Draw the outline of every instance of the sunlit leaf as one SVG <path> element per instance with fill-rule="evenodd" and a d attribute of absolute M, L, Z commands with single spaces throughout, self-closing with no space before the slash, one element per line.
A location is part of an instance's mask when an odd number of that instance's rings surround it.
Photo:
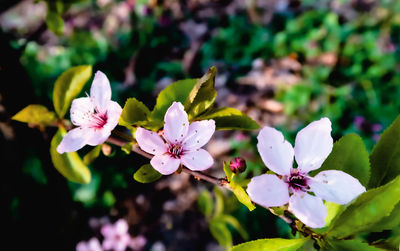
<path fill-rule="evenodd" d="M 102 145 L 97 145 L 88 153 L 84 156 L 83 160 L 84 164 L 88 165 L 92 163 L 99 155 L 101 151 L 102 147 Z"/>
<path fill-rule="evenodd" d="M 33 105 L 29 105 L 12 117 L 13 121 L 14 120 L 31 124 L 40 125 L 44 126 L 49 125 L 55 124 L 57 120 L 57 116 L 56 115 L 53 111 L 49 111 L 45 106 L 41 105 L 31 104 Z"/>
<path fill-rule="evenodd" d="M 135 180 L 141 183 L 150 183 L 155 181 L 161 178 L 162 176 L 162 174 L 161 174 L 153 168 L 150 164 L 146 164 L 141 167 L 135 172 L 134 177 Z"/>
<path fill-rule="evenodd" d="M 230 251 L 247 251 L 251 250 L 264 251 L 294 251 L 298 249 L 304 245 L 304 244 L 309 240 L 305 238 L 299 239 L 287 239 L 275 238 L 273 239 L 261 239 L 244 243 L 241 244 L 233 247 Z"/>
<path fill-rule="evenodd" d="M 142 122 L 142 123 L 148 120 L 150 116 L 150 111 L 143 103 L 139 101 L 135 98 L 129 98 L 126 102 L 124 107 L 122 111 L 119 123 L 121 125 L 127 126 L 138 125 L 138 122 Z"/>
<path fill-rule="evenodd" d="M 76 152 L 74 152 L 59 154 L 56 149 L 66 132 L 64 129 L 59 129 L 52 139 L 51 143 L 50 152 L 52 161 L 56 169 L 66 178 L 71 181 L 83 184 L 88 184 L 91 180 L 91 175 L 90 171 Z"/>
<path fill-rule="evenodd" d="M 196 79 L 187 79 L 185 80 L 181 80 L 173 83 L 168 86 L 160 92 L 157 98 L 156 104 L 151 114 L 151 120 L 156 121 L 164 121 L 164 116 L 167 110 L 172 104 L 174 102 L 180 102 L 184 104 L 191 91 L 195 85 L 197 81 Z"/>
<path fill-rule="evenodd" d="M 195 119 L 200 120 L 213 119 L 216 123 L 216 130 L 254 130 L 260 127 L 256 122 L 245 114 L 236 109 L 228 107 L 218 108 L 212 109 L 208 111 Z"/>
<path fill-rule="evenodd" d="M 217 94 L 214 84 L 215 78 L 217 71 L 216 67 L 211 67 L 205 75 L 199 79 L 197 81 L 195 85 L 190 92 L 184 104 L 185 109 L 188 114 L 189 120 L 191 120 L 200 114 L 208 109 L 215 101 Z"/>
<path fill-rule="evenodd" d="M 79 66 L 73 67 L 61 74 L 61 76 L 56 80 L 53 93 L 53 101 L 55 110 L 59 117 L 63 118 L 69 107 L 72 101 L 81 91 L 85 84 L 90 78 L 92 74 L 92 66 L 88 65 Z"/>
<path fill-rule="evenodd" d="M 374 232 L 380 232 L 384 230 L 390 230 L 396 227 L 400 226 L 400 201 L 391 212 L 389 216 L 387 216 L 382 219 L 371 228 L 370 229 L 369 231 Z"/>
<path fill-rule="evenodd" d="M 369 183 L 369 187 L 376 187 L 385 184 L 400 174 L 400 117 L 399 115 L 389 128 L 386 129 L 373 149 L 370 157 L 371 165 L 371 179 Z"/>
<path fill-rule="evenodd" d="M 370 246 L 366 243 L 362 242 L 359 240 L 331 240 L 333 241 L 329 241 L 327 246 L 322 249 L 322 250 L 331 251 L 353 251 L 357 250 L 368 251 L 376 251 L 380 250 L 380 249 Z"/>
<path fill-rule="evenodd" d="M 400 200 L 400 175 L 398 177 L 385 185 L 368 191 L 362 194 L 353 202 L 340 214 L 333 220 L 328 231 L 328 235 L 339 238 L 343 238 L 361 232 L 368 232 L 385 217 L 389 215 Z"/>

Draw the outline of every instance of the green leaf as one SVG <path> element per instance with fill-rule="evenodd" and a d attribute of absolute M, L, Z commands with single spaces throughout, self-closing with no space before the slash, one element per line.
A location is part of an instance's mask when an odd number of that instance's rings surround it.
<path fill-rule="evenodd" d="M 161 174 L 153 168 L 150 164 L 146 164 L 141 167 L 135 172 L 134 177 L 135 180 L 141 183 L 150 183 L 155 181 L 161 178 L 162 176 L 162 174 Z"/>
<path fill-rule="evenodd" d="M 230 187 L 231 187 L 234 194 L 239 201 L 240 202 L 246 206 L 250 211 L 254 210 L 256 208 L 249 197 L 245 190 L 239 185 L 234 182 L 230 182 Z"/>
<path fill-rule="evenodd" d="M 249 238 L 249 236 L 245 229 L 243 227 L 236 218 L 230 215 L 224 214 L 221 215 L 213 219 L 215 221 L 220 221 L 233 227 L 241 236 L 244 240 L 248 240 Z"/>
<path fill-rule="evenodd" d="M 126 102 L 121 114 L 120 120 L 119 124 L 129 127 L 133 125 L 138 125 L 139 122 L 144 122 L 148 120 L 151 112 L 150 111 L 143 103 L 139 101 L 135 98 L 129 98 Z"/>
<path fill-rule="evenodd" d="M 63 118 L 69 107 L 72 101 L 81 91 L 85 84 L 90 78 L 92 74 L 92 66 L 88 65 L 79 66 L 73 67 L 61 74 L 61 76 L 56 80 L 53 93 L 53 99 L 55 110 L 59 117 Z"/>
<path fill-rule="evenodd" d="M 232 246 L 232 236 L 229 230 L 225 224 L 219 221 L 217 221 L 211 220 L 209 223 L 209 228 L 211 233 L 221 246 L 225 248 L 226 249 L 230 249 Z"/>
<path fill-rule="evenodd" d="M 390 215 L 385 217 L 376 224 L 370 229 L 370 232 L 380 232 L 384 230 L 390 230 L 396 227 L 400 226 L 400 204 L 399 202 L 391 212 Z"/>
<path fill-rule="evenodd" d="M 229 162 L 224 162 L 224 171 L 227 177 L 227 179 L 229 183 L 229 185 L 232 189 L 232 191 L 237 199 L 243 204 L 251 211 L 255 209 L 256 208 L 254 205 L 246 192 L 240 184 L 236 183 L 234 179 L 235 175 L 231 170 L 229 166 Z"/>
<path fill-rule="evenodd" d="M 209 110 L 204 114 L 196 118 L 196 120 L 200 120 L 213 119 L 216 123 L 216 130 L 254 130 L 260 127 L 257 122 L 256 122 L 245 114 L 236 109 L 228 107 L 220 107 L 222 108 L 217 108 Z"/>
<path fill-rule="evenodd" d="M 14 120 L 31 124 L 41 125 L 44 126 L 48 125 L 55 124 L 57 120 L 56 114 L 52 111 L 49 111 L 45 106 L 34 104 L 30 105 L 29 105 L 20 111 L 15 115 L 11 118 Z"/>
<path fill-rule="evenodd" d="M 204 215 L 208 218 L 211 217 L 212 212 L 213 208 L 213 202 L 211 193 L 208 190 L 204 189 L 200 194 L 197 201 L 199 209 L 203 215 Z"/>
<path fill-rule="evenodd" d="M 389 215 L 395 206 L 400 200 L 400 175 L 398 177 L 385 185 L 368 191 L 362 194 L 353 202 L 340 214 L 333 220 L 328 231 L 328 235 L 340 238 L 344 238 L 351 235 L 362 232 L 369 232 L 372 227 L 385 217 Z"/>
<path fill-rule="evenodd" d="M 159 121 L 164 122 L 164 116 L 167 110 L 172 104 L 174 101 L 184 104 L 191 91 L 195 85 L 197 81 L 196 79 L 185 79 L 187 80 L 182 80 L 175 82 L 168 86 L 160 92 L 157 98 L 156 104 L 151 114 L 151 120 L 155 121 Z M 162 126 L 163 122 L 161 125 Z"/>
<path fill-rule="evenodd" d="M 224 171 L 226 175 L 228 181 L 231 182 L 233 178 L 234 174 L 230 168 L 230 163 L 228 162 L 224 162 L 223 167 L 224 165 Z"/>
<path fill-rule="evenodd" d="M 84 156 L 83 161 L 85 165 L 88 165 L 92 163 L 99 155 L 101 151 L 102 145 L 97 145 L 88 153 Z"/>
<path fill-rule="evenodd" d="M 62 139 L 66 134 L 65 130 L 60 128 L 54 136 L 51 142 L 50 152 L 52 161 L 56 169 L 66 178 L 71 181 L 83 184 L 88 184 L 91 180 L 91 175 L 90 171 L 86 165 L 82 161 L 82 160 L 76 152 L 74 152 L 59 154 L 56 149 Z"/>
<path fill-rule="evenodd" d="M 188 115 L 190 121 L 200 114 L 207 110 L 215 101 L 217 94 L 214 83 L 215 77 L 217 71 L 216 67 L 212 66 L 205 75 L 198 80 L 195 85 L 190 92 L 184 104 L 185 110 L 187 111 Z"/>
<path fill-rule="evenodd" d="M 376 251 L 380 250 L 380 249 L 370 246 L 366 243 L 364 243 L 359 240 L 331 240 L 333 241 L 328 241 L 328 245 L 322 249 L 328 251 L 353 251 L 357 250 L 368 251 Z"/>
<path fill-rule="evenodd" d="M 222 214 L 224 210 L 224 196 L 222 192 L 218 187 L 214 187 L 213 192 L 214 190 L 216 200 L 214 210 L 214 216 L 212 217 L 216 217 Z"/>
<path fill-rule="evenodd" d="M 298 249 L 306 243 L 309 240 L 305 238 L 299 239 L 288 239 L 274 238 L 272 239 L 261 239 L 244 243 L 241 244 L 233 247 L 230 251 L 248 251 L 252 250 L 263 251 L 294 251 Z"/>
<path fill-rule="evenodd" d="M 366 186 L 368 183 L 370 175 L 370 171 L 369 158 L 368 153 L 360 136 L 353 134 L 348 134 L 344 136 L 334 144 L 332 151 L 328 157 L 324 162 L 321 168 L 318 169 L 310 174 L 313 176 L 317 174 L 322 171 L 329 170 L 340 170 L 358 179 L 362 185 Z"/>
<path fill-rule="evenodd" d="M 46 17 L 46 24 L 49 30 L 50 30 L 57 35 L 62 35 L 64 32 L 64 22 L 62 18 L 61 14 L 49 9 L 47 12 Z"/>
<path fill-rule="evenodd" d="M 400 117 L 399 115 L 389 128 L 387 128 L 381 136 L 378 142 L 373 149 L 370 157 L 371 165 L 371 179 L 369 183 L 369 187 L 377 187 L 381 185 L 385 184 L 400 174 Z"/>

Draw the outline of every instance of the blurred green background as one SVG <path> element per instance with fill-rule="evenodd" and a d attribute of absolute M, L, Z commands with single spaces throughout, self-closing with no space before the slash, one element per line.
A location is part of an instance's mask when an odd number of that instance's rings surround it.
<path fill-rule="evenodd" d="M 93 179 L 89 185 L 79 185 L 66 181 L 53 167 L 48 150 L 55 129 L 40 130 L 29 128 L 24 124 L 9 119 L 28 104 L 42 104 L 52 109 L 52 93 L 55 80 L 64 71 L 73 66 L 87 64 L 106 73 L 112 83 L 113 97 L 122 107 L 127 97 L 135 97 L 152 108 L 158 92 L 173 81 L 191 77 L 200 77 L 213 64 L 218 68 L 216 87 L 218 91 L 217 105 L 234 107 L 246 113 L 261 125 L 275 126 L 285 131 L 288 138 L 292 140 L 296 132 L 310 122 L 325 116 L 331 118 L 335 140 L 352 131 L 362 136 L 369 150 L 382 132 L 400 113 L 400 2 L 387 0 L 334 0 L 330 1 L 296 0 L 166 0 L 162 1 L 130 0 L 122 1 L 102 0 L 58 1 L 8 0 L 0 5 L 0 41 L 1 45 L 0 70 L 0 141 L 2 176 L 2 225 L 6 232 L 5 240 L 13 250 L 74 250 L 77 242 L 100 234 L 90 223 L 95 218 L 108 217 L 111 221 L 123 217 L 128 221 L 132 236 L 142 234 L 148 239 L 144 250 L 221 250 L 207 228 L 207 221 L 198 209 L 196 202 L 199 193 L 204 189 L 212 190 L 212 186 L 183 175 L 168 176 L 153 184 L 138 184 L 131 176 L 146 160 L 134 154 L 128 155 L 114 147 L 109 157 L 103 154 L 90 165 Z M 208 144 L 208 149 L 218 161 L 211 173 L 223 177 L 221 161 L 234 156 L 242 156 L 249 160 L 246 175 L 261 173 L 265 168 L 255 152 L 255 133 L 221 132 Z M 262 208 L 250 214 L 226 192 L 224 201 L 226 213 L 234 215 L 249 233 L 250 239 L 273 237 L 290 237 L 290 229 L 285 223 Z M 237 230 L 231 229 L 234 244 L 245 241 Z M 379 239 L 391 234 L 385 233 L 365 238 Z M 81 152 L 82 156 L 92 148 L 86 147 Z"/>

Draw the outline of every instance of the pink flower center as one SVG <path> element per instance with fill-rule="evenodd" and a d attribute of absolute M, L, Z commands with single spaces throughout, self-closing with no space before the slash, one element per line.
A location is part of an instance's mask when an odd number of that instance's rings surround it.
<path fill-rule="evenodd" d="M 167 153 L 168 154 L 173 158 L 178 159 L 183 155 L 184 151 L 183 147 L 179 143 L 177 144 L 169 144 L 168 148 Z"/>
<path fill-rule="evenodd" d="M 107 114 L 108 113 L 93 113 L 89 120 L 90 120 L 90 126 L 96 129 L 102 129 L 107 122 L 108 117 Z"/>
<path fill-rule="evenodd" d="M 306 175 L 300 173 L 296 171 L 292 172 L 290 176 L 287 178 L 286 182 L 289 186 L 291 188 L 295 191 L 308 191 L 309 188 L 308 183 L 308 179 L 306 176 Z"/>

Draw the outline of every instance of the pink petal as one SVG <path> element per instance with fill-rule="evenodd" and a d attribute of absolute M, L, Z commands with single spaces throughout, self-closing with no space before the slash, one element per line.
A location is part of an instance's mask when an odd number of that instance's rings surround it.
<path fill-rule="evenodd" d="M 189 126 L 188 117 L 187 113 L 185 112 L 182 104 L 178 102 L 174 102 L 169 108 L 166 113 L 164 119 L 165 123 L 164 128 L 164 137 L 168 142 L 173 143 L 181 142 L 186 136 L 188 131 Z"/>
<path fill-rule="evenodd" d="M 71 120 L 72 123 L 77 126 L 85 126 L 90 124 L 90 119 L 92 115 L 94 112 L 94 107 L 89 97 L 85 97 L 83 98 L 78 98 L 73 100 L 72 103 L 70 112 Z"/>
<path fill-rule="evenodd" d="M 308 194 L 303 192 L 295 193 L 290 197 L 289 202 L 289 206 L 288 210 L 292 212 L 298 219 L 308 226 L 312 228 L 321 228 L 325 226 L 325 218 L 327 214 L 327 210 L 323 203 L 322 199 Z"/>
<path fill-rule="evenodd" d="M 275 175 L 271 174 L 264 174 L 259 176 L 253 177 L 247 187 L 247 192 L 252 201 L 265 207 L 276 207 L 281 206 L 289 202 L 289 193 L 288 186 L 285 182 L 280 179 Z"/>
<path fill-rule="evenodd" d="M 166 152 L 166 145 L 160 136 L 155 132 L 150 131 L 139 127 L 136 131 L 135 136 L 136 139 L 140 148 L 148 153 L 155 155 L 160 155 Z"/>
<path fill-rule="evenodd" d="M 111 237 L 115 235 L 115 231 L 114 226 L 110 224 L 108 224 L 104 225 L 101 229 L 101 234 L 106 238 Z"/>
<path fill-rule="evenodd" d="M 103 143 L 108 139 L 111 134 L 111 131 L 102 129 L 93 129 L 93 131 L 91 137 L 89 137 L 86 143 L 87 144 L 93 146 L 99 145 Z"/>
<path fill-rule="evenodd" d="M 100 112 L 105 112 L 107 108 L 108 103 L 111 99 L 111 90 L 110 83 L 108 79 L 105 74 L 100 71 L 97 71 L 94 78 L 91 88 L 90 93 L 90 97 L 95 108 Z"/>
<path fill-rule="evenodd" d="M 88 241 L 88 246 L 90 251 L 102 251 L 102 248 L 100 243 L 98 239 L 94 237 L 92 238 Z"/>
<path fill-rule="evenodd" d="M 209 168 L 213 165 L 214 161 L 212 157 L 206 150 L 202 149 L 195 149 L 197 150 L 192 150 L 184 153 L 184 154 L 181 158 L 182 164 L 184 165 L 188 168 L 194 171 L 201 171 Z"/>
<path fill-rule="evenodd" d="M 295 142 L 295 149 L 294 147 L 296 161 L 298 164 L 300 170 L 306 173 L 312 170 L 320 168 L 322 164 L 327 157 L 330 153 L 332 149 L 333 145 L 333 140 L 331 136 L 331 121 L 327 118 L 323 118 L 313 122 L 304 128 L 297 134 Z"/>
<path fill-rule="evenodd" d="M 151 159 L 150 163 L 154 169 L 155 169 L 159 172 L 164 175 L 169 175 L 173 173 L 178 169 L 180 164 L 180 160 L 178 159 L 173 158 L 166 154 L 162 154 L 164 155 L 156 155 Z"/>
<path fill-rule="evenodd" d="M 86 242 L 82 241 L 80 241 L 76 246 L 76 251 L 90 251 L 87 246 Z"/>
<path fill-rule="evenodd" d="M 102 245 L 103 249 L 108 250 L 109 250 L 113 249 L 114 243 L 114 239 L 109 238 L 105 238 L 102 243 Z"/>
<path fill-rule="evenodd" d="M 267 167 L 276 173 L 282 175 L 289 175 L 292 167 L 293 161 L 293 148 L 290 143 L 285 140 L 281 132 L 273 128 L 269 127 L 264 127 L 260 132 L 257 138 L 258 142 L 257 147 L 263 161 Z"/>
<path fill-rule="evenodd" d="M 125 251 L 128 246 L 130 242 L 131 238 L 129 234 L 123 234 L 125 235 L 121 235 L 118 240 L 114 242 L 114 251 Z"/>
<path fill-rule="evenodd" d="M 109 101 L 107 107 L 106 114 L 107 112 L 107 122 L 104 126 L 104 129 L 111 131 L 118 125 L 119 119 L 122 112 L 122 108 L 121 107 L 118 103 L 113 101 Z"/>
<path fill-rule="evenodd" d="M 355 198 L 366 190 L 357 179 L 346 173 L 341 171 L 335 170 L 330 170 L 326 171 L 323 171 L 318 174 L 313 178 L 312 177 L 309 185 L 311 189 L 315 194 L 316 196 L 328 201 L 334 202 L 340 204 L 347 204 Z"/>
<path fill-rule="evenodd" d="M 199 148 L 203 146 L 209 141 L 215 130 L 215 121 L 213 120 L 204 120 L 202 121 L 198 121 L 194 122 L 189 125 L 189 129 L 186 137 L 184 140 L 183 144 L 186 150 L 187 149 L 195 149 Z"/>
<path fill-rule="evenodd" d="M 61 154 L 65 152 L 72 152 L 76 151 L 80 149 L 85 145 L 86 145 L 89 138 L 93 135 L 94 131 L 93 129 L 89 128 L 78 127 L 69 131 L 64 137 L 60 144 L 59 144 L 57 148 L 57 152 Z"/>
<path fill-rule="evenodd" d="M 120 220 L 116 221 L 114 225 L 116 233 L 120 235 L 126 234 L 128 231 L 129 226 L 128 226 L 127 222 L 123 219 L 118 219 Z"/>

